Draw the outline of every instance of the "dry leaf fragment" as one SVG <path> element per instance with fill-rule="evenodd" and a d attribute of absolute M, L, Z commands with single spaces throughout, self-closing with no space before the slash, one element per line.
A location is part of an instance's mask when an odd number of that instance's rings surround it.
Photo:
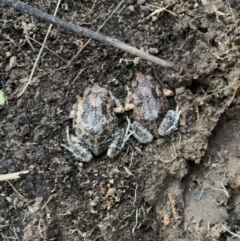
<path fill-rule="evenodd" d="M 116 188 L 109 188 L 107 193 L 107 197 L 112 196 L 116 193 Z"/>
<path fill-rule="evenodd" d="M 18 175 L 22 174 L 26 174 L 30 171 L 20 171 L 22 172 L 18 172 L 6 174 L 0 174 L 0 181 L 5 181 L 9 180 L 18 179 L 21 177 Z"/>
<path fill-rule="evenodd" d="M 17 65 L 16 58 L 16 56 L 12 56 L 10 59 L 10 61 L 9 65 L 10 69 L 11 69 Z"/>
<path fill-rule="evenodd" d="M 125 170 L 128 175 L 133 176 L 135 177 L 133 173 L 126 167 L 124 167 Z"/>
<path fill-rule="evenodd" d="M 164 88 L 163 91 L 164 95 L 168 97 L 171 96 L 175 95 L 174 94 L 172 90 Z"/>
<path fill-rule="evenodd" d="M 6 65 L 5 70 L 6 72 L 9 71 L 17 65 L 16 58 L 16 56 L 12 56 L 10 59 L 9 64 Z"/>

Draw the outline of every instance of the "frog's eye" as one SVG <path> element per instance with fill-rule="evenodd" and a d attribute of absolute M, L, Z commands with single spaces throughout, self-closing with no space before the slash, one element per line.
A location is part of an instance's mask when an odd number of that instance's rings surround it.
<path fill-rule="evenodd" d="M 155 89 L 158 96 L 161 97 L 163 96 L 163 94 L 162 90 L 159 85 L 156 85 Z"/>
<path fill-rule="evenodd" d="M 137 105 L 139 101 L 139 100 L 136 95 L 137 94 L 132 94 L 130 98 L 130 102 L 134 104 L 135 105 Z"/>
<path fill-rule="evenodd" d="M 90 89 L 88 87 L 84 92 L 83 96 L 87 96 L 90 92 Z"/>
<path fill-rule="evenodd" d="M 138 82 L 136 81 L 132 81 L 132 85 L 131 83 L 132 87 L 132 88 L 136 88 L 138 84 Z"/>

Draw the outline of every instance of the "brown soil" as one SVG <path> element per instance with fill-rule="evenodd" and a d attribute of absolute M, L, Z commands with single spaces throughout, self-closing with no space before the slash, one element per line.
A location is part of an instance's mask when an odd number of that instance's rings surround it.
<path fill-rule="evenodd" d="M 139 240 L 238 240 L 240 235 L 239 223 L 240 219 L 240 167 L 239 128 L 240 124 L 239 69 L 240 22 L 239 17 L 240 3 L 233 1 L 216 0 L 210 1 L 153 1 L 127 0 L 105 25 L 100 32 L 136 47 L 142 48 L 164 59 L 172 61 L 181 67 L 177 74 L 143 60 L 136 61 L 135 57 L 120 50 L 92 40 L 82 52 L 71 62 L 70 66 L 64 67 L 87 40 L 57 27 L 53 27 L 46 43 L 47 48 L 43 52 L 32 81 L 22 96 L 16 97 L 25 85 L 44 39 L 49 25 L 32 17 L 9 8 L 5 8 L 1 10 L 0 59 L 1 72 L 0 87 L 6 95 L 7 102 L 0 111 L 0 173 L 4 174 L 26 170 L 30 172 L 17 180 L 0 182 L 0 240 L 90 240 Z M 129 85 L 137 71 L 154 75 L 167 87 L 175 91 L 175 95 L 171 101 L 181 109 L 181 116 L 178 130 L 169 136 L 154 141 L 148 145 L 141 145 L 132 137 L 119 157 L 111 160 L 104 154 L 81 166 L 77 160 L 60 145 L 66 142 L 65 126 L 71 126 L 72 121 L 68 116 L 77 95 L 81 96 L 86 88 L 97 82 L 107 87 L 123 102 L 126 95 L 125 86 Z M 58 11 L 57 16 L 79 25 L 95 30 L 100 26 L 116 7 L 119 1 L 72 1 L 66 0 Z M 53 13 L 56 5 L 55 1 L 27 1 L 46 12 Z M 159 13 L 150 18 L 146 17 L 157 9 L 147 5 L 149 4 L 164 8 Z M 11 69 L 8 66 L 11 56 L 16 56 L 17 65 Z M 125 122 L 123 116 L 119 116 L 122 126 Z"/>

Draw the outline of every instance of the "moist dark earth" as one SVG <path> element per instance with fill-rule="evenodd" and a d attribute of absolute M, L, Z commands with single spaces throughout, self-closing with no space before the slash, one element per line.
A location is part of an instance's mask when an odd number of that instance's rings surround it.
<path fill-rule="evenodd" d="M 115 11 L 120 1 L 94 0 L 71 1 L 61 1 L 57 16 L 70 22 L 96 31 L 114 10 L 113 16 L 105 23 L 100 32 L 166 60 L 174 62 L 179 68 L 176 72 L 168 70 L 118 49 L 92 40 L 78 53 L 88 39 L 54 26 L 50 31 L 44 48 L 30 84 L 25 88 L 50 24 L 5 6 L 0 10 L 0 89 L 5 93 L 6 103 L 0 108 L 0 175 L 23 171 L 29 171 L 18 179 L 0 182 L 0 240 L 82 240 L 86 241 L 119 240 L 178 240 L 239 240 L 240 234 L 240 148 L 239 144 L 240 110 L 239 86 L 240 72 L 239 50 L 240 38 L 239 1 L 214 0 L 210 1 L 161 1 L 127 0 Z M 174 97 L 168 97 L 173 109 L 178 105 L 181 112 L 178 130 L 166 137 L 156 139 L 150 144 L 139 144 L 132 136 L 120 155 L 112 159 L 108 158 L 105 153 L 94 158 L 88 163 L 82 163 L 60 145 L 66 143 L 66 126 L 73 134 L 72 123 L 69 114 L 78 96 L 82 96 L 85 89 L 97 83 L 109 89 L 123 104 L 127 94 L 125 86 L 131 86 L 131 82 L 137 72 L 151 75 L 174 92 Z M 50 14 L 54 13 L 58 1 L 23 1 Z M 118 116 L 120 128 L 126 125 L 126 116 L 133 118 L 131 111 Z"/>

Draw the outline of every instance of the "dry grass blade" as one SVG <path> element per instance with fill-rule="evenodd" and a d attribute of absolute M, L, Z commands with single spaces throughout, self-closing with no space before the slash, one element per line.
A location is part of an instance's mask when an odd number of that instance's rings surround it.
<path fill-rule="evenodd" d="M 52 50 L 46 46 L 43 47 L 50 52 L 55 56 L 64 62 L 67 63 L 67 60 L 63 58 L 56 53 Z M 41 46 L 42 46 L 42 43 L 41 43 L 35 39 L 31 37 L 28 36 L 28 38 Z"/>
<path fill-rule="evenodd" d="M 29 78 L 27 83 L 26 84 L 23 88 L 21 92 L 16 96 L 19 97 L 24 93 L 24 92 L 27 88 L 31 82 L 36 68 L 41 55 L 43 50 L 46 43 L 46 41 L 51 30 L 52 26 L 52 25 L 51 23 L 49 27 L 43 43 L 39 52 L 36 60 L 33 67 Z M 58 0 L 58 2 L 55 10 L 54 15 L 55 16 L 59 7 L 61 0 Z"/>
<path fill-rule="evenodd" d="M 148 20 L 152 17 L 156 15 L 158 16 L 160 13 L 165 11 L 166 12 L 167 12 L 175 17 L 178 17 L 176 16 L 178 15 L 173 12 L 167 9 L 169 6 L 169 5 L 165 7 L 160 7 L 148 4 L 145 6 L 148 6 L 157 9 L 155 10 L 150 14 L 142 20 L 138 22 L 141 22 L 139 23 L 146 21 L 144 20 Z"/>
<path fill-rule="evenodd" d="M 30 171 L 20 171 L 22 172 L 18 172 L 6 174 L 1 174 L 0 177 L 0 181 L 4 181 L 18 179 L 21 177 L 18 175 L 25 174 L 26 174 Z"/>

